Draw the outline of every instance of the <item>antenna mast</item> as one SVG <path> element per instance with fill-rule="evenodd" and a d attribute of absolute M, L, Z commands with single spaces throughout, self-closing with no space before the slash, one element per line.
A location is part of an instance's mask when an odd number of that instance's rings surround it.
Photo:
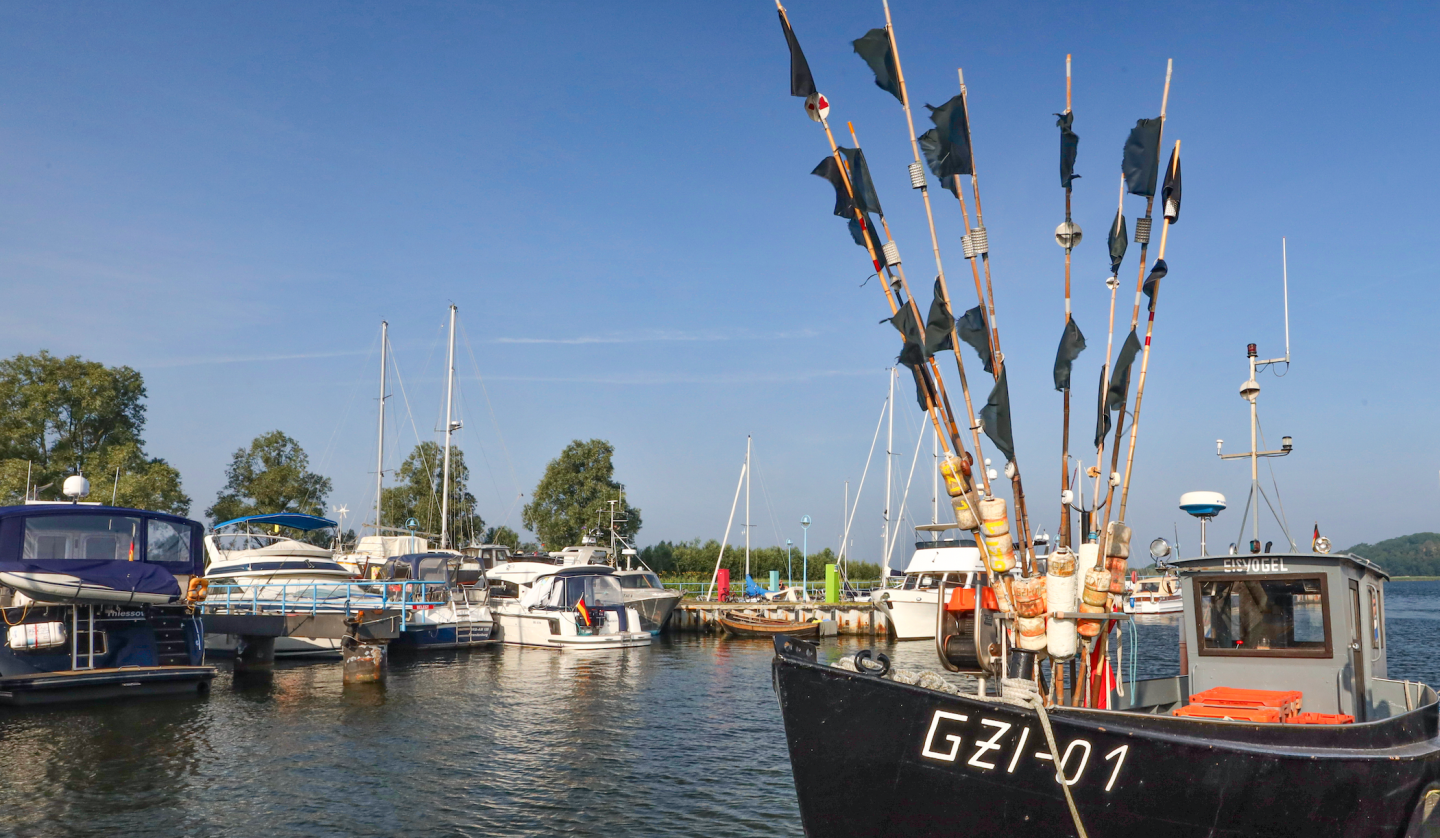
<path fill-rule="evenodd" d="M 449 322 L 449 342 L 447 358 L 446 419 L 444 438 L 444 452 L 441 493 L 442 497 L 442 517 L 440 535 L 440 549 L 446 549 L 449 544 L 449 523 L 448 512 L 450 492 L 449 488 L 451 465 L 451 437 L 458 424 L 452 421 L 453 399 L 455 332 L 457 306 L 451 303 Z"/>
<path fill-rule="evenodd" d="M 380 381 L 377 456 L 375 515 L 375 529 L 377 536 L 381 531 L 382 520 L 383 466 L 385 423 L 385 410 L 387 379 L 388 322 L 382 320 Z"/>

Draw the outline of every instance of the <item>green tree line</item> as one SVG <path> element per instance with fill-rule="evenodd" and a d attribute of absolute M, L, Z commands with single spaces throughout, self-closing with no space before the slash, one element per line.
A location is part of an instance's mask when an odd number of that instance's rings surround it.
<path fill-rule="evenodd" d="M 713 571 L 721 546 L 717 539 L 702 542 L 699 538 L 686 542 L 663 541 L 643 548 L 638 557 L 653 571 L 668 576 L 702 576 L 707 580 Z M 804 564 L 800 549 L 792 549 L 788 566 L 785 547 L 773 546 L 750 549 L 751 576 L 764 585 L 768 582 L 769 570 L 779 571 L 782 582 L 788 578 L 789 567 L 793 567 L 793 578 L 800 581 Z M 726 547 L 721 567 L 728 568 L 734 581 L 743 581 L 746 548 L 732 544 Z M 810 580 L 824 580 L 824 565 L 836 563 L 836 554 L 828 547 L 808 555 L 808 575 Z M 847 571 L 851 579 L 871 580 L 880 578 L 879 564 L 864 562 L 850 562 Z"/>
<path fill-rule="evenodd" d="M 1373 544 L 1365 543 L 1357 544 L 1346 551 L 1370 560 L 1380 566 L 1384 571 L 1393 576 L 1440 576 L 1440 533 L 1423 532 L 1389 539 Z"/>

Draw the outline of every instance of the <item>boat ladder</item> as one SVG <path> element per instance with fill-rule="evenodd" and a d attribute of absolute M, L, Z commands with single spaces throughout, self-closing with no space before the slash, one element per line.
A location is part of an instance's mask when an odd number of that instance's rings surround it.
<path fill-rule="evenodd" d="M 452 588 L 450 592 L 450 600 L 456 624 L 456 646 L 463 646 L 471 645 L 479 639 L 484 639 L 479 634 L 467 593 L 463 588 Z"/>

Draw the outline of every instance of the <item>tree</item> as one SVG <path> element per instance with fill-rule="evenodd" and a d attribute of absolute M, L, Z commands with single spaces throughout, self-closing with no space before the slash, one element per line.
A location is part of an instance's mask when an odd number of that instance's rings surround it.
<path fill-rule="evenodd" d="M 593 439 L 586 441 L 574 440 L 549 464 L 534 492 L 532 502 L 523 508 L 522 519 L 526 527 L 537 535 L 543 545 L 552 550 L 578 544 L 583 531 L 608 522 L 609 500 L 619 500 L 622 486 L 613 479 L 613 445 L 604 440 Z M 641 513 L 626 501 L 623 510 L 628 520 L 619 525 L 619 534 L 631 540 L 641 527 Z"/>
<path fill-rule="evenodd" d="M 409 518 L 416 518 L 420 532 L 439 533 L 441 516 L 441 485 L 443 481 L 443 447 L 432 441 L 424 441 L 415 447 L 396 473 L 398 484 L 382 491 L 382 521 L 386 526 L 402 527 Z M 477 500 L 467 489 L 468 471 L 462 450 L 451 448 L 450 485 L 449 503 L 451 546 L 482 536 L 486 524 L 476 511 Z"/>
<path fill-rule="evenodd" d="M 58 498 L 63 477 L 78 471 L 92 479 L 92 500 L 187 515 L 191 501 L 181 490 L 180 473 L 163 460 L 144 455 L 145 391 L 142 375 L 128 366 L 110 367 L 75 356 L 58 358 L 44 351 L 34 355 L 18 355 L 0 362 L 0 503 L 22 503 L 29 487 L 42 487 L 35 495 Z"/>
<path fill-rule="evenodd" d="M 332 487 L 330 479 L 308 471 L 308 457 L 297 441 L 277 429 L 256 437 L 249 446 L 236 450 L 226 471 L 227 484 L 218 494 L 215 504 L 205 512 L 215 522 L 251 515 L 290 512 L 319 516 L 325 513 L 325 501 Z"/>
<path fill-rule="evenodd" d="M 521 543 L 520 536 L 512 529 L 506 526 L 486 530 L 485 542 L 492 544 L 502 544 L 510 547 L 512 553 L 517 552 Z"/>

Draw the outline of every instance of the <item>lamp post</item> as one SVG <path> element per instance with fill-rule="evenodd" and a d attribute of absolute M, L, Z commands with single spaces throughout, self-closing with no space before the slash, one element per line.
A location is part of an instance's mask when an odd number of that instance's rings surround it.
<path fill-rule="evenodd" d="M 793 566 L 791 558 L 791 552 L 793 545 L 793 540 L 787 538 L 786 544 L 787 550 L 787 583 L 789 587 L 793 587 Z"/>
<path fill-rule="evenodd" d="M 810 516 L 806 515 L 801 518 L 802 534 L 802 577 L 803 592 L 806 600 L 808 601 L 808 528 L 812 522 Z"/>

